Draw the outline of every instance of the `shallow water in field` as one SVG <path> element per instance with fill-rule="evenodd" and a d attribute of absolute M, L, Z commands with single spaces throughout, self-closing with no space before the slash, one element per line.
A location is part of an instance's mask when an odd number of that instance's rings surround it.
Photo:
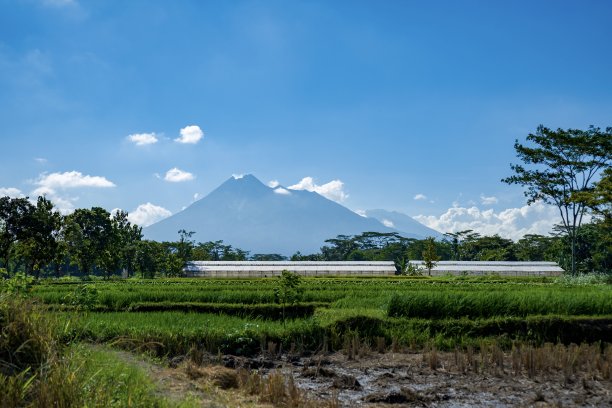
<path fill-rule="evenodd" d="M 342 406 L 382 407 L 387 406 L 459 407 L 580 406 L 612 407 L 612 382 L 601 378 L 593 373 L 577 373 L 569 381 L 559 372 L 542 373 L 530 379 L 524 374 L 515 375 L 509 367 L 485 367 L 485 372 L 461 371 L 456 368 L 454 353 L 438 353 L 438 366 L 434 371 L 422 353 L 383 353 L 370 352 L 352 359 L 340 353 L 302 358 L 282 358 L 274 361 L 275 368 L 258 368 L 264 374 L 277 369 L 288 375 L 292 375 L 297 386 L 312 395 L 327 399 L 336 397 Z"/>

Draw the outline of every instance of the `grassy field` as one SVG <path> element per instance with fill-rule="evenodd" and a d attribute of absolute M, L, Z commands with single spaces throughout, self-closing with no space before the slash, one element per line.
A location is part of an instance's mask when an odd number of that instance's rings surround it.
<path fill-rule="evenodd" d="M 358 337 L 364 342 L 418 348 L 432 343 L 443 350 L 470 344 L 477 347 L 484 340 L 500 341 L 509 347 L 514 341 L 537 343 L 552 342 L 612 342 L 608 326 L 612 320 L 612 285 L 599 283 L 580 284 L 553 278 L 506 278 L 490 276 L 486 277 L 407 278 L 302 278 L 300 302 L 284 305 L 275 303 L 275 289 L 279 283 L 277 278 L 251 279 L 207 279 L 131 280 L 83 283 L 75 282 L 51 282 L 35 286 L 32 295 L 41 301 L 69 327 L 71 336 L 95 342 L 116 342 L 125 346 L 150 350 L 157 355 L 185 354 L 194 348 L 216 353 L 252 355 L 262 351 L 270 341 L 285 349 L 308 351 L 342 348 L 349 337 Z"/>
<path fill-rule="evenodd" d="M 40 281 L 19 296 L 0 293 L 0 364 L 0 405 L 5 406 L 159 406 L 226 406 L 237 398 L 245 398 L 244 406 L 255 406 L 262 401 L 278 406 L 338 406 L 336 401 L 309 400 L 283 374 L 264 375 L 225 369 L 211 370 L 200 364 L 209 356 L 237 355 L 246 358 L 279 355 L 305 356 L 328 351 L 341 351 L 349 357 L 364 350 L 389 351 L 416 351 L 434 362 L 437 351 L 465 355 L 468 360 L 474 352 L 514 355 L 519 350 L 527 350 L 524 358 L 529 361 L 532 351 L 579 344 L 587 345 L 594 366 L 605 379 L 610 373 L 612 334 L 612 287 L 607 277 L 569 278 L 464 277 L 302 278 L 294 297 L 283 303 L 279 294 L 282 287 L 280 278 L 248 279 L 93 280 L 87 282 L 69 279 Z M 177 359 L 191 363 L 180 371 L 168 369 L 168 362 Z M 217 390 L 220 384 L 247 390 L 247 398 L 244 391 Z M 145 359 L 156 359 L 157 363 L 146 363 Z"/>

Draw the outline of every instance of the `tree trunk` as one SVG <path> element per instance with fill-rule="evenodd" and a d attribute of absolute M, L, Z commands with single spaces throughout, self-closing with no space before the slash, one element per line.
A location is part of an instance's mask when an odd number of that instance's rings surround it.
<path fill-rule="evenodd" d="M 576 275 L 576 261 L 575 256 L 576 256 L 575 252 L 576 242 L 576 237 L 575 230 L 571 236 L 571 271 L 572 275 Z"/>

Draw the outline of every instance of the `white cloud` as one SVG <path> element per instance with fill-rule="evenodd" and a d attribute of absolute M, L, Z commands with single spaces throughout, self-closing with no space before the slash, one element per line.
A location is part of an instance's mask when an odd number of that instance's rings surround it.
<path fill-rule="evenodd" d="M 155 205 L 149 202 L 139 205 L 134 211 L 128 214 L 128 220 L 132 223 L 138 225 L 142 227 L 146 227 L 172 215 L 170 211 L 160 206 Z"/>
<path fill-rule="evenodd" d="M 169 182 L 181 182 L 193 180 L 195 177 L 193 174 L 179 169 L 175 167 L 167 171 L 165 176 L 164 179 L 165 180 Z"/>
<path fill-rule="evenodd" d="M 297 190 L 303 190 L 315 192 L 329 199 L 337 202 L 341 202 L 348 198 L 348 194 L 343 191 L 344 183 L 339 180 L 334 180 L 322 185 L 317 185 L 312 177 L 304 177 L 300 182 L 294 185 L 287 187 L 288 189 Z"/>
<path fill-rule="evenodd" d="M 236 180 L 242 179 L 244 176 L 244 174 L 233 174 L 232 177 Z"/>
<path fill-rule="evenodd" d="M 414 218 L 429 227 L 442 232 L 455 232 L 470 229 L 483 235 L 492 235 L 497 234 L 503 237 L 517 240 L 527 234 L 537 234 L 546 235 L 551 232 L 553 226 L 561 221 L 556 207 L 537 202 L 531 205 L 518 208 L 510 208 L 496 213 L 493 209 L 482 210 L 477 207 L 463 207 L 455 206 L 449 209 L 443 214 L 439 216 L 431 216 L 419 215 Z"/>
<path fill-rule="evenodd" d="M 104 177 L 98 176 L 83 175 L 81 172 L 75 171 L 70 172 L 46 174 L 42 174 L 35 183 L 37 186 L 52 189 L 66 189 L 87 187 L 100 188 L 104 188 L 115 187 L 115 184 Z"/>
<path fill-rule="evenodd" d="M 44 196 L 51 201 L 54 205 L 62 214 L 66 215 L 71 213 L 74 211 L 75 207 L 74 201 L 78 201 L 78 197 L 67 197 L 59 194 L 52 188 L 45 186 L 41 186 L 33 190 L 31 194 L 33 197 Z"/>
<path fill-rule="evenodd" d="M 480 196 L 482 205 L 491 205 L 499 203 L 497 197 L 493 196 L 489 196 L 489 197 L 482 195 Z"/>
<path fill-rule="evenodd" d="M 367 218 L 367 214 L 365 210 L 354 210 L 355 213 L 362 217 Z"/>
<path fill-rule="evenodd" d="M 8 196 L 12 198 L 19 198 L 24 197 L 23 193 L 19 189 L 11 187 L 7 188 L 0 188 L 0 197 Z"/>
<path fill-rule="evenodd" d="M 382 222 L 383 226 L 384 224 L 385 226 L 390 228 L 394 228 L 394 223 L 391 221 L 387 219 L 383 219 Z"/>
<path fill-rule="evenodd" d="M 285 188 L 279 187 L 275 189 L 274 188 L 274 193 L 282 195 L 289 195 L 292 193 Z"/>
<path fill-rule="evenodd" d="M 40 164 L 45 164 L 49 161 L 46 158 L 38 157 L 33 159 L 35 160 L 35 161 Z"/>
<path fill-rule="evenodd" d="M 138 146 L 143 146 L 157 143 L 158 139 L 155 133 L 137 133 L 135 134 L 130 134 L 127 138 L 128 140 Z"/>
<path fill-rule="evenodd" d="M 416 194 L 413 199 L 416 200 L 426 200 L 427 198 L 424 194 L 418 193 L 420 194 Z"/>
<path fill-rule="evenodd" d="M 64 191 L 73 189 L 84 188 L 108 188 L 115 187 L 115 184 L 104 177 L 100 176 L 96 176 L 84 175 L 80 172 L 76 171 L 71 172 L 43 174 L 33 183 L 37 186 L 30 194 L 35 197 L 40 196 L 45 196 L 51 201 L 62 214 L 68 214 L 75 210 L 75 206 L 74 202 L 78 200 L 78 197 L 72 197 L 61 194 L 58 190 Z"/>
<path fill-rule="evenodd" d="M 199 142 L 203 137 L 204 133 L 199 126 L 195 125 L 191 125 L 183 128 L 180 131 L 181 136 L 174 141 L 185 144 L 195 144 Z"/>
<path fill-rule="evenodd" d="M 271 188 L 275 188 L 279 186 L 281 184 L 276 180 L 272 180 L 268 182 L 268 186 Z"/>

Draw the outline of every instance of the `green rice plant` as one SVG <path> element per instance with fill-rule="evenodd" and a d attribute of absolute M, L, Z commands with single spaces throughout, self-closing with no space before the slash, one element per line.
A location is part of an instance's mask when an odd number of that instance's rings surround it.
<path fill-rule="evenodd" d="M 601 291 L 558 290 L 527 289 L 516 291 L 481 291 L 477 292 L 457 291 L 420 291 L 393 296 L 389 302 L 388 315 L 392 317 L 437 318 L 451 318 L 472 317 L 545 315 L 550 314 L 575 315 L 604 315 L 612 313 L 612 299 L 611 292 L 607 290 Z"/>
<path fill-rule="evenodd" d="M 184 303 L 166 302 L 139 302 L 131 305 L 128 311 L 137 312 L 174 311 L 224 314 L 229 315 L 259 319 L 266 319 L 279 320 L 301 318 L 309 317 L 313 315 L 316 308 L 328 305 L 324 303 L 303 303 L 287 305 L 271 304 L 237 304 L 215 303 L 183 302 Z"/>

